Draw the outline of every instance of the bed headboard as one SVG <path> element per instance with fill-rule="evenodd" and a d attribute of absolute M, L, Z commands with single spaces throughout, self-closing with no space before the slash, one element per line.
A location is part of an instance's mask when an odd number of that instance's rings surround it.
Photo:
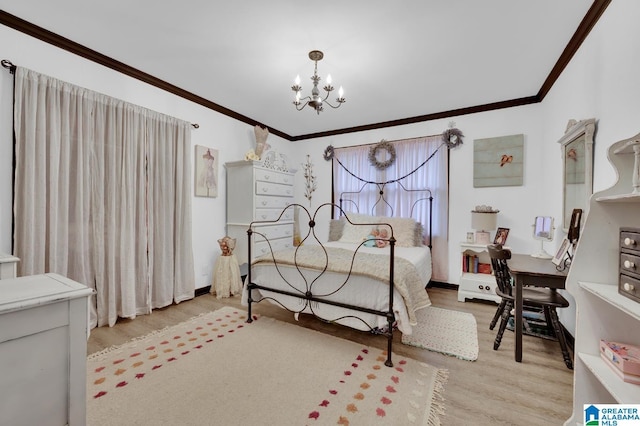
<path fill-rule="evenodd" d="M 406 214 L 400 216 L 414 219 L 422 224 L 425 230 L 428 241 L 427 245 L 432 248 L 433 200 L 433 194 L 430 188 L 421 188 L 415 189 L 407 188 L 400 179 L 387 182 L 364 182 L 358 191 L 349 191 L 340 193 L 339 203 L 337 211 L 334 217 L 341 216 L 345 213 L 351 212 L 377 216 L 396 217 L 396 212 L 394 208 L 387 198 L 388 193 L 394 193 L 403 198 L 408 197 L 412 200 L 410 211 Z M 360 211 L 360 207 L 358 201 L 361 195 L 370 190 L 373 185 L 377 190 L 377 197 L 375 202 L 366 212 Z M 427 214 L 427 218 L 418 217 L 418 208 L 422 203 L 426 203 Z"/>

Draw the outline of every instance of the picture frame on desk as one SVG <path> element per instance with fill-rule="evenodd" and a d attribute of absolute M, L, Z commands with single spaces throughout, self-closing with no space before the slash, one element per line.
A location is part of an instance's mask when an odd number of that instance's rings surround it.
<path fill-rule="evenodd" d="M 552 263 L 556 265 L 557 266 L 559 266 L 564 259 L 568 251 L 571 244 L 569 240 L 565 237 L 556 253 L 552 259 Z"/>
<path fill-rule="evenodd" d="M 510 230 L 509 228 L 506 228 L 498 227 L 494 239 L 494 244 L 499 244 L 503 246 L 506 245 L 506 241 Z"/>

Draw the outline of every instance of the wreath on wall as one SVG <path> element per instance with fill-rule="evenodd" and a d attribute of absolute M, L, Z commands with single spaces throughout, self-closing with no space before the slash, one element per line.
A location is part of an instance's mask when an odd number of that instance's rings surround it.
<path fill-rule="evenodd" d="M 334 146 L 330 145 L 329 146 L 328 145 L 324 151 L 323 156 L 323 158 L 327 161 L 331 161 L 333 158 L 335 154 Z"/>
<path fill-rule="evenodd" d="M 443 142 L 450 148 L 453 148 L 463 143 L 463 139 L 464 135 L 458 128 L 451 127 L 443 132 L 442 137 Z"/>
<path fill-rule="evenodd" d="M 369 160 L 371 164 L 379 170 L 384 170 L 391 166 L 395 162 L 396 158 L 396 152 L 394 146 L 390 143 L 384 140 L 375 145 L 370 148 L 369 153 Z M 386 151 L 389 155 L 389 159 L 385 161 L 378 161 L 377 154 L 381 151 Z"/>

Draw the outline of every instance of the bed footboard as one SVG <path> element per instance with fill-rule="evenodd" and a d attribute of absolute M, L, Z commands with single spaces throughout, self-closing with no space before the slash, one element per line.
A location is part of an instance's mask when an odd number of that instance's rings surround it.
<path fill-rule="evenodd" d="M 349 220 L 347 212 L 344 217 L 353 225 L 363 226 L 369 229 L 384 228 L 388 230 L 387 235 L 373 235 L 361 243 L 353 253 L 347 253 L 341 249 L 325 247 L 316 234 L 316 217 L 321 209 L 340 207 L 332 203 L 325 203 L 317 208 L 312 215 L 303 205 L 295 204 L 288 205 L 276 220 L 252 222 L 247 232 L 248 244 L 248 259 L 253 259 L 252 250 L 252 241 L 265 241 L 270 249 L 268 253 L 252 261 L 248 269 L 245 288 L 245 294 L 248 313 L 247 322 L 252 322 L 252 304 L 268 300 L 295 314 L 308 313 L 325 322 L 338 323 L 346 319 L 360 321 L 366 329 L 373 333 L 385 335 L 387 339 L 387 358 L 384 365 L 392 367 L 392 346 L 396 318 L 394 312 L 395 237 L 393 227 L 387 223 L 354 223 Z M 373 260 L 360 249 L 365 245 L 378 244 L 381 248 L 389 268 L 385 268 L 383 281 L 388 282 L 388 309 L 382 310 L 360 305 L 341 298 L 341 291 L 345 290 L 354 276 L 365 274 L 373 275 L 383 258 L 379 257 Z M 260 232 L 261 227 L 268 224 L 277 224 L 285 214 L 286 210 L 299 208 L 300 215 L 308 219 L 308 230 L 298 246 L 288 250 L 274 250 L 267 236 Z M 275 269 L 276 279 L 258 282 L 254 281 L 254 267 L 266 267 Z M 329 318 L 317 313 L 321 306 L 330 306 L 337 309 L 347 310 L 345 314 Z M 361 318 L 358 313 L 373 315 L 384 319 L 386 327 L 372 327 L 370 323 Z"/>

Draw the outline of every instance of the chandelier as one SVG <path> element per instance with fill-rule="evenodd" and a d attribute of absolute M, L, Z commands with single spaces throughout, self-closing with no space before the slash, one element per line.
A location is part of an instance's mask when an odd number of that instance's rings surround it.
<path fill-rule="evenodd" d="M 296 77 L 294 85 L 290 88 L 297 94 L 293 103 L 298 111 L 302 110 L 308 105 L 317 111 L 318 115 L 323 109 L 324 104 L 328 105 L 332 108 L 337 109 L 346 101 L 343 95 L 343 88 L 339 87 L 338 96 L 336 99 L 337 105 L 332 105 L 327 99 L 334 88 L 331 84 L 331 76 L 327 74 L 326 84 L 323 88 L 326 94 L 322 99 L 318 86 L 321 79 L 317 73 L 317 62 L 323 59 L 323 52 L 317 50 L 309 51 L 309 58 L 315 62 L 314 75 L 310 78 L 313 82 L 313 87 L 311 91 L 311 95 L 301 98 L 301 92 L 300 79 L 299 75 Z"/>

